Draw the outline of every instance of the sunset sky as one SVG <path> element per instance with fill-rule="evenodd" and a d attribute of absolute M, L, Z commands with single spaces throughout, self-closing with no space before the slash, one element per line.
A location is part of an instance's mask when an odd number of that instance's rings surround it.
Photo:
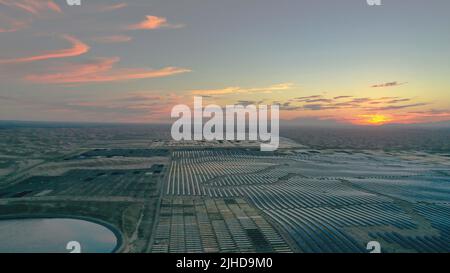
<path fill-rule="evenodd" d="M 450 120 L 450 0 L 383 0 L 383 7 L 368 6 L 365 0 L 157 0 L 112 1 L 108 0 L 82 0 L 82 6 L 68 6 L 65 0 L 0 0 L 0 120 L 119 122 L 170 122 L 170 108 L 179 103 L 192 104 L 194 94 L 204 96 L 205 103 L 225 104 L 280 104 L 282 119 L 369 125 L 379 125 L 393 123 L 425 123 Z"/>

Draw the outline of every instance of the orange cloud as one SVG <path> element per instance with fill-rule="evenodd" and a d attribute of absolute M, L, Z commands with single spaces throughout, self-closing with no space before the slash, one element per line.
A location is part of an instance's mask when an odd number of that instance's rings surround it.
<path fill-rule="evenodd" d="M 186 98 L 175 94 L 155 94 L 155 91 L 142 91 L 144 92 L 133 93 L 118 97 L 100 98 L 93 100 L 79 100 L 69 101 L 63 105 L 59 105 L 58 110 L 62 109 L 73 112 L 75 114 L 85 114 L 90 113 L 95 115 L 95 118 L 100 118 L 112 121 L 111 120 L 123 122 L 160 122 L 165 123 L 170 122 L 170 112 L 173 106 L 186 101 Z"/>
<path fill-rule="evenodd" d="M 400 117 L 404 124 L 405 123 L 427 123 L 432 122 L 449 121 L 450 119 L 450 111 L 448 110 L 422 110 L 424 111 L 409 112 Z"/>
<path fill-rule="evenodd" d="M 117 57 L 112 58 L 105 58 L 97 59 L 93 62 L 85 64 L 71 65 L 62 70 L 52 74 L 31 75 L 26 77 L 25 79 L 31 82 L 40 83 L 63 84 L 73 84 L 107 82 L 154 78 L 165 77 L 182 73 L 190 72 L 189 69 L 173 67 L 167 67 L 155 70 L 149 69 L 114 69 L 114 65 L 121 60 Z"/>
<path fill-rule="evenodd" d="M 127 29 L 134 30 L 152 30 L 161 28 L 165 27 L 166 28 L 179 28 L 184 26 L 182 25 L 175 25 L 169 24 L 166 18 L 149 15 L 147 15 L 145 20 L 137 24 L 131 25 L 127 27 Z"/>
<path fill-rule="evenodd" d="M 36 15 L 40 14 L 42 12 L 49 11 L 61 13 L 62 12 L 61 8 L 57 4 L 52 1 L 48 0 L 0 0 L 0 4 L 13 8 L 16 8 L 31 14 Z"/>
<path fill-rule="evenodd" d="M 119 3 L 117 4 L 110 5 L 106 6 L 102 6 L 104 7 L 100 8 L 100 11 L 105 12 L 112 11 L 124 8 L 128 6 L 128 4 L 126 3 Z"/>
<path fill-rule="evenodd" d="M 28 27 L 36 17 L 42 17 L 42 14 L 46 12 L 62 13 L 61 9 L 57 4 L 52 1 L 40 0 L 0 0 L 0 7 L 5 10 L 5 13 L 0 13 L 0 33 L 11 32 L 15 32 L 24 28 Z M 11 14 L 15 14 L 13 19 Z M 18 13 L 14 11 L 20 11 Z"/>
<path fill-rule="evenodd" d="M 132 40 L 132 37 L 123 35 L 112 35 L 110 36 L 105 36 L 93 38 L 92 40 L 96 42 L 103 43 L 121 43 L 128 42 Z"/>
<path fill-rule="evenodd" d="M 340 96 L 329 97 L 322 95 L 312 95 L 293 98 L 281 101 L 272 102 L 272 104 L 280 104 L 281 114 L 282 118 L 295 119 L 301 117 L 313 117 L 318 118 L 331 116 L 335 120 L 342 123 L 361 125 L 376 125 L 395 124 L 400 123 L 405 124 L 422 123 L 449 120 L 450 115 L 450 111 L 440 110 L 426 110 L 433 105 L 431 102 L 421 102 L 420 98 L 392 97 L 384 97 L 374 98 L 370 97 Z"/>
<path fill-rule="evenodd" d="M 277 91 L 288 90 L 292 88 L 294 84 L 290 83 L 280 83 L 282 84 L 277 84 L 266 87 L 256 88 L 251 88 L 233 87 L 229 87 L 221 89 L 199 90 L 193 90 L 192 93 L 194 95 L 206 96 L 217 95 L 223 95 L 243 93 L 269 93 L 273 91 Z"/>
<path fill-rule="evenodd" d="M 72 44 L 72 47 L 67 49 L 57 50 L 50 52 L 44 53 L 40 55 L 33 56 L 13 59 L 0 60 L 0 64 L 12 64 L 23 63 L 53 59 L 61 58 L 78 56 L 88 52 L 90 47 L 79 40 L 73 37 L 65 34 L 62 38 L 66 40 Z"/>

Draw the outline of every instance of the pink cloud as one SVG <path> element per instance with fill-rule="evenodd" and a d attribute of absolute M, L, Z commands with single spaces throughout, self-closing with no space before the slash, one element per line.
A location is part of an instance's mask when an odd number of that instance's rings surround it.
<path fill-rule="evenodd" d="M 0 33 L 16 32 L 17 31 L 27 27 L 30 23 L 30 20 L 20 20 L 12 18 L 6 15 L 0 13 Z"/>
<path fill-rule="evenodd" d="M 11 32 L 15 32 L 30 26 L 33 21 L 36 17 L 42 18 L 44 13 L 62 13 L 61 9 L 55 2 L 46 0 L 0 0 L 0 9 L 5 10 L 5 13 L 0 13 L 0 33 Z M 14 13 L 14 19 L 12 16 Z"/>
<path fill-rule="evenodd" d="M 54 1 L 46 0 L 0 0 L 0 4 L 13 8 L 16 8 L 26 12 L 34 15 L 38 15 L 42 12 L 48 11 L 60 13 L 62 12 L 61 8 Z"/>
<path fill-rule="evenodd" d="M 173 25 L 168 23 L 167 18 L 149 15 L 147 15 L 145 20 L 137 24 L 134 24 L 127 27 L 127 29 L 136 30 L 152 30 L 161 28 L 165 27 L 166 28 L 179 28 L 184 26 L 182 25 Z"/>
<path fill-rule="evenodd" d="M 71 48 L 52 51 L 48 52 L 38 55 L 13 59 L 0 60 L 0 64 L 12 64 L 23 63 L 53 59 L 71 57 L 78 56 L 86 53 L 90 50 L 89 46 L 77 39 L 69 35 L 65 35 L 61 37 L 66 40 L 72 44 Z"/>
<path fill-rule="evenodd" d="M 101 7 L 100 10 L 100 11 L 105 12 L 117 10 L 127 7 L 129 5 L 126 3 L 117 3 L 119 4 L 114 4 Z"/>
<path fill-rule="evenodd" d="M 132 40 L 132 37 L 123 35 L 112 35 L 110 36 L 104 36 L 93 38 L 92 40 L 96 42 L 103 43 L 121 43 L 128 42 Z"/>
<path fill-rule="evenodd" d="M 117 56 L 113 58 L 100 58 L 90 63 L 84 64 L 70 65 L 64 69 L 60 69 L 57 73 L 48 74 L 32 75 L 25 77 L 27 81 L 38 83 L 61 84 L 74 84 L 106 82 L 120 81 L 140 79 L 157 78 L 170 76 L 191 71 L 189 69 L 174 67 L 167 67 L 160 69 L 115 69 L 114 66 L 120 60 Z"/>
<path fill-rule="evenodd" d="M 170 111 L 174 105 L 185 102 L 187 98 L 174 94 L 155 94 L 156 91 L 141 91 L 143 92 L 132 93 L 117 97 L 98 98 L 94 100 L 73 100 L 61 105 L 58 109 L 70 111 L 75 115 L 84 115 L 89 113 L 95 115 L 92 117 L 104 120 L 122 122 L 161 122 L 165 123 L 170 121 Z"/>

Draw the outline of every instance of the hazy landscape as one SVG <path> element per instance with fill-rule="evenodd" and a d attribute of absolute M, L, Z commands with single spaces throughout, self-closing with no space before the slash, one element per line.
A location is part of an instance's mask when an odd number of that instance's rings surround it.
<path fill-rule="evenodd" d="M 402 141 L 404 131 L 370 134 L 370 139 L 359 130 L 314 129 L 284 130 L 280 148 L 277 152 L 260 152 L 256 143 L 244 142 L 235 143 L 173 142 L 168 136 L 168 126 L 135 125 L 51 124 L 21 124 L 3 124 L 0 132 L 0 217 L 6 219 L 28 217 L 68 218 L 81 219 L 103 224 L 112 229 L 118 238 L 114 251 L 130 252 L 368 252 L 365 245 L 370 241 L 379 241 L 383 252 L 448 252 L 450 237 L 450 162 L 447 131 L 416 131 L 419 136 L 427 136 L 434 142 L 423 144 L 423 138 L 409 134 L 409 141 Z M 66 238 L 64 228 L 59 228 L 61 237 Z M 67 241 L 74 240 L 83 235 L 74 235 L 73 239 L 68 236 Z M 66 252 L 64 245 L 54 252 Z M 8 232 L 2 232 L 0 236 L 7 236 Z"/>

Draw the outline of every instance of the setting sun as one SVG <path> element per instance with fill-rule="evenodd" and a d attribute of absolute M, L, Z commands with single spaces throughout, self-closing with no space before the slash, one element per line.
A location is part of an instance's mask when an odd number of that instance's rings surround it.
<path fill-rule="evenodd" d="M 359 123 L 369 125 L 382 125 L 388 123 L 392 121 L 392 118 L 389 117 L 385 115 L 377 114 L 369 114 L 365 115 L 359 115 L 360 118 Z"/>

